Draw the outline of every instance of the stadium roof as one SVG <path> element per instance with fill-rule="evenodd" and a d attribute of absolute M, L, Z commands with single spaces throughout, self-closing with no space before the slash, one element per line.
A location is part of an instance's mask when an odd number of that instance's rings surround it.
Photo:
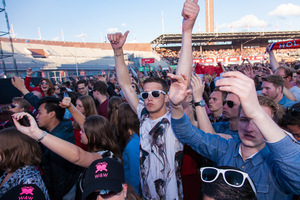
<path fill-rule="evenodd" d="M 263 44 L 267 44 L 269 40 L 283 40 L 296 39 L 300 39 L 300 31 L 280 31 L 276 32 L 242 32 L 220 33 L 194 33 L 192 36 L 192 43 L 199 43 L 216 42 L 232 42 L 232 45 L 237 44 L 258 43 Z M 181 44 L 182 34 L 162 34 L 152 41 L 151 40 L 151 44 L 156 46 L 159 45 L 177 44 Z"/>

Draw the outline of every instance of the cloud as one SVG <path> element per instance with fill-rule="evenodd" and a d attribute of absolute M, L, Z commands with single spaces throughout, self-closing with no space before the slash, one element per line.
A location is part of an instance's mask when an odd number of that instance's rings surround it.
<path fill-rule="evenodd" d="M 113 33 L 118 32 L 118 28 L 108 28 L 107 31 L 109 33 Z"/>
<path fill-rule="evenodd" d="M 269 12 L 268 15 L 281 17 L 290 16 L 300 16 L 300 6 L 298 5 L 293 4 L 289 3 L 287 4 L 282 4 L 278 6 L 277 7 L 275 10 Z"/>
<path fill-rule="evenodd" d="M 126 25 L 126 23 L 122 23 L 121 26 L 125 27 Z"/>
<path fill-rule="evenodd" d="M 54 38 L 53 37 L 52 41 L 59 41 L 59 37 L 58 36 Z"/>
<path fill-rule="evenodd" d="M 247 26 L 252 27 L 260 27 L 269 25 L 263 20 L 259 20 L 256 16 L 252 15 L 247 15 L 245 16 L 244 16 L 240 19 L 236 21 L 234 21 L 230 23 L 225 23 L 217 26 L 219 27 L 216 28 L 220 29 L 225 28 L 229 28 L 233 25 L 234 28 L 243 28 Z"/>

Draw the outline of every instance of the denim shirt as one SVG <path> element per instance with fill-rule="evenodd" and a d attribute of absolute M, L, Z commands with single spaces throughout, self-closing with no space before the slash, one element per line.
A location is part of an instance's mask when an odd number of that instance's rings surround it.
<path fill-rule="evenodd" d="M 300 194 L 300 178 L 299 174 L 300 170 L 300 146 L 292 141 L 292 140 L 288 135 L 278 142 L 272 143 L 266 143 L 265 147 L 251 158 L 244 160 L 239 153 L 239 147 L 242 142 L 232 139 L 227 140 L 217 135 L 206 133 L 193 126 L 185 114 L 181 119 L 172 119 L 171 124 L 175 134 L 180 141 L 185 143 L 192 147 L 195 151 L 217 163 L 218 166 L 230 166 L 239 168 L 239 169 L 248 173 L 254 182 L 257 190 L 257 199 L 278 199 L 283 200 L 288 199 L 292 199 L 292 194 Z"/>
<path fill-rule="evenodd" d="M 240 140 L 238 135 L 238 131 L 230 130 L 229 125 L 229 121 L 219 121 L 221 122 L 212 123 L 212 125 L 216 133 L 220 133 L 227 134 L 231 136 L 238 141 Z"/>

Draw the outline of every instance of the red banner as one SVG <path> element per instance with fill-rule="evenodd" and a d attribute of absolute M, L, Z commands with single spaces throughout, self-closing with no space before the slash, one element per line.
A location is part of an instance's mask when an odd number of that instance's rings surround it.
<path fill-rule="evenodd" d="M 236 62 L 240 60 L 240 58 L 238 57 L 229 57 L 228 60 L 228 62 Z"/>
<path fill-rule="evenodd" d="M 216 62 L 225 62 L 225 58 L 216 58 Z"/>
<path fill-rule="evenodd" d="M 214 62 L 214 58 L 207 58 L 203 61 L 206 63 L 213 63 Z"/>
<path fill-rule="evenodd" d="M 218 64 L 217 66 L 209 65 L 202 65 L 198 63 L 197 62 L 195 69 L 195 73 L 198 74 L 208 74 L 213 75 L 215 72 L 217 76 L 220 76 L 220 73 L 222 73 L 222 67 Z"/>
<path fill-rule="evenodd" d="M 273 43 L 268 45 L 266 50 L 269 51 L 279 49 L 291 49 L 300 48 L 300 39 L 296 39 L 298 40 L 292 40 L 277 42 Z"/>
<path fill-rule="evenodd" d="M 193 63 L 203 63 L 204 62 L 203 59 L 193 59 Z"/>
<path fill-rule="evenodd" d="M 142 58 L 141 61 L 141 63 L 145 64 L 150 63 L 154 63 L 155 61 L 155 59 L 153 58 Z"/>
<path fill-rule="evenodd" d="M 255 56 L 254 59 L 255 60 L 262 60 L 266 57 L 262 55 L 257 55 L 259 56 Z"/>

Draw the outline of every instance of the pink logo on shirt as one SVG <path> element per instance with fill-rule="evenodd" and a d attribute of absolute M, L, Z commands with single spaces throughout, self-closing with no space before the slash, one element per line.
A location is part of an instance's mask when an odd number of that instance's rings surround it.
<path fill-rule="evenodd" d="M 29 195 L 33 195 L 33 192 L 34 188 L 30 186 L 30 187 L 25 186 L 21 188 L 22 192 L 21 191 L 20 195 L 26 194 L 25 195 L 31 194 Z"/>
<path fill-rule="evenodd" d="M 105 171 L 107 172 L 107 166 L 109 164 L 105 162 L 101 162 L 96 165 L 96 169 L 95 173 Z"/>

